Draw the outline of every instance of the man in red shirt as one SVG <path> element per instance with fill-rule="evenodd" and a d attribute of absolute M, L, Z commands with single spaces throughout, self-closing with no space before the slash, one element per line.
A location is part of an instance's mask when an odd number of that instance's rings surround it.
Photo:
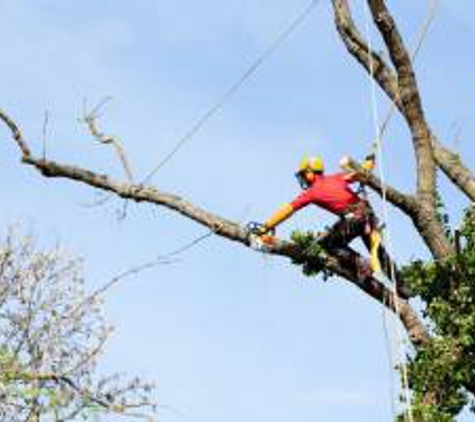
<path fill-rule="evenodd" d="M 301 161 L 296 177 L 304 191 L 291 202 L 285 204 L 265 222 L 262 234 L 272 230 L 288 218 L 295 212 L 310 204 L 316 205 L 338 216 L 339 220 L 325 233 L 320 236 L 320 244 L 326 249 L 343 247 L 357 237 L 361 237 L 371 255 L 371 267 L 375 273 L 381 270 L 381 262 L 388 263 L 388 256 L 380 245 L 381 239 L 377 226 L 376 217 L 368 201 L 357 194 L 349 185 L 359 181 L 358 172 L 344 172 L 325 175 L 323 161 L 320 157 L 309 157 Z M 362 168 L 369 171 L 374 168 L 375 156 L 371 155 L 361 164 Z M 342 161 L 342 167 L 347 163 Z"/>

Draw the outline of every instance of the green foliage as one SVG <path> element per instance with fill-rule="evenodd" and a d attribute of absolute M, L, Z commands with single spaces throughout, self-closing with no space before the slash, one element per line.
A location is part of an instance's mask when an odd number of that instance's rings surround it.
<path fill-rule="evenodd" d="M 432 338 L 427 346 L 418 350 L 409 365 L 410 386 L 413 392 L 413 405 L 419 416 L 416 420 L 424 422 L 451 422 L 469 402 L 464 386 L 475 382 L 475 209 L 470 209 L 466 213 L 460 232 L 459 253 L 444 260 L 426 263 L 418 260 L 404 269 L 404 275 L 410 286 L 422 299 L 424 308 L 423 313 L 430 326 Z M 437 408 L 432 404 L 438 402 Z"/>
<path fill-rule="evenodd" d="M 325 279 L 332 275 L 325 269 L 325 264 L 328 256 L 325 250 L 319 242 L 317 237 L 314 232 L 305 232 L 293 231 L 291 237 L 291 239 L 301 248 L 302 252 L 299 258 L 293 260 L 293 264 L 301 265 L 304 275 L 309 276 L 316 276 L 321 273 L 322 273 Z"/>
<path fill-rule="evenodd" d="M 5 396 L 15 400 L 27 407 L 34 406 L 40 409 L 42 414 L 49 414 L 54 412 L 62 406 L 66 406 L 68 399 L 65 399 L 64 392 L 59 391 L 53 383 L 43 382 L 39 382 L 33 375 L 8 348 L 4 347 L 0 349 L 0 386 Z"/>
<path fill-rule="evenodd" d="M 445 412 L 440 410 L 437 406 L 429 405 L 423 405 L 420 400 L 415 400 L 415 403 L 412 408 L 412 416 L 414 421 L 419 422 L 453 422 L 453 417 L 449 414 Z M 398 417 L 398 422 L 408 422 L 407 416 L 403 415 Z"/>

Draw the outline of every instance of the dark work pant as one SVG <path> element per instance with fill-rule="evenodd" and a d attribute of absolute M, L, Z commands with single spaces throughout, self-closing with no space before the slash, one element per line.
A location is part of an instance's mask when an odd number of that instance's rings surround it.
<path fill-rule="evenodd" d="M 327 231 L 320 240 L 320 244 L 327 249 L 346 247 L 350 242 L 356 238 L 361 237 L 366 248 L 370 251 L 371 247 L 371 231 L 377 229 L 377 219 L 369 205 L 365 206 L 348 215 L 342 217 L 331 227 Z M 383 270 L 390 279 L 391 277 L 391 260 L 383 245 L 379 245 L 378 256 Z"/>
<path fill-rule="evenodd" d="M 329 250 L 337 248 L 344 248 L 354 239 L 360 237 L 369 252 L 371 249 L 371 231 L 377 229 L 378 222 L 374 213 L 368 204 L 363 208 L 341 218 L 322 235 L 319 242 L 324 248 Z M 392 280 L 393 276 L 396 277 L 399 293 L 404 297 L 408 297 L 409 293 L 400 278 L 396 267 L 383 245 L 381 244 L 378 250 L 378 257 L 381 265 L 382 271 L 386 274 L 387 278 Z"/>

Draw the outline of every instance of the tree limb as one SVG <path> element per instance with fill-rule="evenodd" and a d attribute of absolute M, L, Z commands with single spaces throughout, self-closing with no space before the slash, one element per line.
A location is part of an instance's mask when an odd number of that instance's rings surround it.
<path fill-rule="evenodd" d="M 475 176 L 471 170 L 464 165 L 460 156 L 450 150 L 439 142 L 435 136 L 432 139 L 435 158 L 440 168 L 449 179 L 473 202 L 475 202 Z"/>
<path fill-rule="evenodd" d="M 368 0 L 368 4 L 372 14 L 374 22 L 382 35 L 397 73 L 398 91 L 405 117 L 411 131 L 417 162 L 418 197 L 429 213 L 435 211 L 435 166 L 432 148 L 431 135 L 424 113 L 411 58 L 406 48 L 393 18 L 385 4 L 384 0 Z"/>
<path fill-rule="evenodd" d="M 22 153 L 22 162 L 32 166 L 46 177 L 64 178 L 79 182 L 95 188 L 110 192 L 122 198 L 140 202 L 145 202 L 165 207 L 209 228 L 217 235 L 242 244 L 246 246 L 251 246 L 247 230 L 236 223 L 214 214 L 191 203 L 176 195 L 159 191 L 153 187 L 117 182 L 106 175 L 100 174 L 75 166 L 61 164 L 53 161 L 33 157 L 16 125 L 12 124 L 12 134 Z M 423 324 L 407 301 L 395 298 L 391 290 L 371 275 L 362 276 L 357 264 L 365 261 L 356 251 L 347 248 L 330 252 L 334 253 L 326 259 L 325 264 L 327 270 L 346 279 L 394 312 L 395 300 L 399 300 L 400 318 L 415 346 L 427 343 L 428 335 Z M 284 256 L 293 260 L 297 260 L 301 263 L 314 259 L 294 243 L 277 240 L 275 244 L 269 252 L 276 255 Z M 368 270 L 366 274 L 372 274 L 367 263 Z"/>
<path fill-rule="evenodd" d="M 418 171 L 417 207 L 406 208 L 417 229 L 434 255 L 438 257 L 446 256 L 453 252 L 437 217 L 435 202 L 435 169 L 432 136 L 424 116 L 418 89 L 412 66 L 412 61 L 404 45 L 393 20 L 383 1 L 379 0 L 368 0 L 375 22 L 384 38 L 397 72 L 397 77 L 387 63 L 376 52 L 371 52 L 375 65 L 373 76 L 376 81 L 403 115 L 411 131 L 416 154 Z M 351 13 L 347 0 L 333 0 L 333 4 L 336 26 L 344 43 L 348 50 L 363 66 L 370 73 L 371 66 L 370 49 L 359 33 L 351 17 Z"/>
<path fill-rule="evenodd" d="M 397 79 L 393 71 L 381 55 L 370 49 L 358 30 L 352 18 L 351 12 L 347 0 L 332 0 L 336 27 L 344 44 L 349 52 L 366 70 L 369 74 L 371 71 L 371 59 L 373 62 L 373 76 L 380 86 L 402 112 L 402 103 L 399 96 L 399 89 Z"/>
<path fill-rule="evenodd" d="M 417 213 L 418 204 L 416 198 L 412 195 L 404 193 L 387 184 L 383 184 L 381 180 L 373 173 L 362 168 L 358 162 L 348 157 L 348 162 L 344 164 L 348 169 L 357 173 L 358 175 L 358 179 L 364 184 L 369 186 L 381 196 L 384 196 L 393 205 L 407 215 L 411 216 Z"/>
<path fill-rule="evenodd" d="M 352 17 L 347 0 L 333 0 L 334 14 L 336 27 L 344 44 L 349 52 L 363 67 L 370 74 L 370 61 L 368 53 L 369 47 L 358 31 Z M 432 134 L 432 144 L 434 153 L 434 157 L 438 166 L 455 185 L 459 187 L 464 194 L 475 203 L 475 176 L 462 162 L 461 157 L 451 151 L 446 147 Z M 374 70 L 373 75 L 375 80 L 404 118 L 405 112 L 399 93 L 396 76 L 390 66 L 380 55 L 371 50 L 374 66 Z"/>

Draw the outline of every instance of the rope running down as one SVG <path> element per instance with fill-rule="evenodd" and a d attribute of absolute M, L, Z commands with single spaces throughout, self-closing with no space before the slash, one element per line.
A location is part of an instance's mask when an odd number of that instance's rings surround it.
<path fill-rule="evenodd" d="M 369 74 L 369 80 L 373 122 L 374 126 L 375 140 L 374 146 L 378 156 L 378 171 L 382 184 L 382 204 L 383 222 L 386 228 L 386 241 L 389 255 L 393 256 L 392 249 L 391 232 L 389 222 L 385 183 L 384 160 L 379 121 L 379 113 L 376 95 L 376 83 L 374 79 L 374 63 L 372 55 L 369 53 L 373 50 L 373 45 L 370 27 L 370 17 L 368 7 L 365 1 L 363 0 L 363 5 L 365 22 L 366 34 L 368 40 Z M 408 380 L 407 366 L 403 361 L 404 349 L 404 345 L 399 327 L 396 322 L 394 330 L 397 346 L 398 359 L 401 364 L 402 370 L 402 385 L 404 392 L 404 397 L 408 407 L 406 412 L 409 422 L 414 422 Z M 397 317 L 400 317 L 399 299 L 397 291 L 397 281 L 395 275 L 394 265 L 391 265 L 390 272 L 390 279 L 392 284 L 394 301 L 394 306 Z M 386 320 L 383 307 L 383 312 L 385 335 L 385 339 L 388 340 Z M 392 403 L 394 414 L 394 404 Z"/>

